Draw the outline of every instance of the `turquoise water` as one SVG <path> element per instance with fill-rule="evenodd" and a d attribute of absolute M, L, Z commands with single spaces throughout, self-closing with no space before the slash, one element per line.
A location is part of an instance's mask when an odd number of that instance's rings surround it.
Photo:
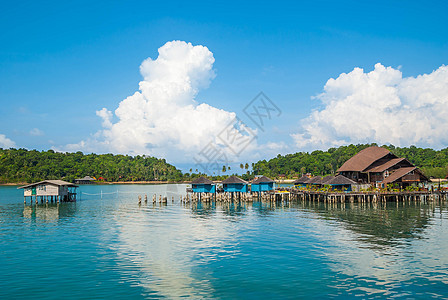
<path fill-rule="evenodd" d="M 286 206 L 261 203 L 223 205 L 219 204 L 181 205 L 178 200 L 186 185 L 111 185 L 107 186 L 81 186 L 81 199 L 74 203 L 23 205 L 23 191 L 12 187 L 0 187 L 0 298 L 30 299 L 167 298 L 182 297 L 228 299 L 355 298 L 448 298 L 448 231 L 447 204 L 391 203 L 376 206 L 365 204 L 327 205 L 320 203 L 294 203 Z M 170 200 L 167 205 L 152 204 L 153 193 L 167 195 Z M 148 194 L 149 204 L 138 205 L 137 196 Z"/>

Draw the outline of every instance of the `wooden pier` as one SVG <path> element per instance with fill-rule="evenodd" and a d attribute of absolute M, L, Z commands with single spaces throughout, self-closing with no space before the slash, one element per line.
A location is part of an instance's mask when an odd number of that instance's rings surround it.
<path fill-rule="evenodd" d="M 290 189 L 282 189 L 271 192 L 251 193 L 196 193 L 187 193 L 186 197 L 181 197 L 181 202 L 185 203 L 194 202 L 252 202 L 259 201 L 263 202 L 284 201 L 301 201 L 324 202 L 347 203 L 367 203 L 390 202 L 419 202 L 448 201 L 448 190 L 436 191 L 410 191 L 392 192 L 388 191 L 380 192 L 331 192 L 313 191 Z"/>

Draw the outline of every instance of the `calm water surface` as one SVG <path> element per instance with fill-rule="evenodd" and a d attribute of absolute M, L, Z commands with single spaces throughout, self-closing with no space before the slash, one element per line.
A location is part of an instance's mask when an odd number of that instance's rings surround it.
<path fill-rule="evenodd" d="M 180 205 L 179 198 L 185 191 L 185 185 L 112 185 L 108 186 L 84 186 L 80 187 L 81 198 L 75 203 L 23 205 L 23 191 L 12 187 L 0 187 L 0 298 L 30 299 L 166 298 L 184 297 L 228 299 L 349 298 L 448 298 L 448 224 L 446 203 L 428 204 L 415 203 L 378 205 L 360 204 L 328 205 L 320 203 L 295 203 L 285 206 L 262 203 L 221 205 L 217 204 Z M 167 205 L 152 204 L 153 193 L 166 195 L 171 199 Z M 149 204 L 138 205 L 137 196 L 148 194 Z"/>

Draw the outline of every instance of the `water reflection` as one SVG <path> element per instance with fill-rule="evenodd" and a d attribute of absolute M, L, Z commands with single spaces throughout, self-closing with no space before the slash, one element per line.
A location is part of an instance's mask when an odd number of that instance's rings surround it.
<path fill-rule="evenodd" d="M 148 297 L 160 296 L 174 298 L 182 297 L 211 298 L 214 290 L 207 273 L 197 272 L 197 267 L 223 257 L 237 255 L 238 249 L 229 249 L 226 245 L 233 244 L 236 238 L 236 228 L 217 213 L 214 205 L 202 203 L 192 207 L 186 207 L 180 210 L 170 204 L 164 207 L 160 207 L 155 211 L 152 205 L 142 206 L 136 210 L 130 210 L 128 204 L 124 203 L 114 215 L 115 228 L 119 229 L 117 235 L 119 248 L 115 249 L 125 267 L 131 265 L 139 269 L 136 275 L 136 285 L 144 287 Z"/>
<path fill-rule="evenodd" d="M 281 203 L 256 201 L 251 203 L 236 201 L 228 203 L 219 202 L 182 204 L 178 201 L 152 204 L 150 196 L 148 204 L 136 205 L 136 197 L 117 201 L 119 207 L 111 209 L 110 222 L 104 230 L 114 242 L 104 241 L 117 255 L 124 282 L 143 288 L 145 297 L 167 297 L 218 298 L 225 291 L 231 291 L 217 282 L 225 282 L 227 275 L 231 281 L 244 271 L 255 284 L 265 280 L 271 281 L 273 276 L 285 279 L 301 271 L 295 261 L 310 265 L 309 273 L 325 271 L 326 267 L 332 271 L 326 275 L 325 287 L 334 289 L 332 296 L 373 296 L 386 297 L 407 295 L 405 290 L 420 280 L 425 287 L 432 281 L 437 285 L 441 283 L 446 284 L 447 262 L 446 254 L 440 254 L 448 245 L 445 238 L 441 243 L 433 233 L 447 236 L 443 226 L 435 226 L 434 220 L 446 221 L 446 209 L 434 204 L 408 203 L 401 204 L 391 203 L 346 203 L 291 202 Z M 241 271 L 234 269 L 220 272 L 220 268 L 226 269 L 233 260 L 241 261 Z M 266 266 L 266 259 L 271 259 L 284 267 L 280 271 L 274 264 Z M 259 265 L 267 271 L 253 271 Z M 251 265 L 252 261 L 258 261 L 257 266 Z M 442 294 L 433 289 L 436 296 Z M 276 275 L 269 275 L 270 270 Z"/>
<path fill-rule="evenodd" d="M 410 203 L 318 203 L 308 202 L 301 205 L 302 208 L 317 213 L 320 217 L 330 220 L 334 220 L 344 225 L 346 229 L 355 232 L 359 238 L 359 241 L 366 243 L 374 247 L 391 246 L 395 246 L 401 243 L 405 239 L 415 239 L 424 238 L 423 232 L 430 223 L 430 219 L 434 217 L 434 207 L 432 204 Z"/>
<path fill-rule="evenodd" d="M 24 205 L 22 213 L 24 220 L 32 221 L 36 221 L 46 223 L 56 222 L 60 219 L 65 218 L 70 218 L 74 216 L 76 212 L 76 203 L 72 202 L 72 203 L 51 204 L 31 205 Z"/>

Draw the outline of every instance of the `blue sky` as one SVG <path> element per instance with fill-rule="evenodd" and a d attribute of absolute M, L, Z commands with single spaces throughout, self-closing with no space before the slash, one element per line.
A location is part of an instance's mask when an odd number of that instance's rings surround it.
<path fill-rule="evenodd" d="M 24 1 L 17 3 L 9 1 L 1 3 L 0 34 L 0 136 L 13 142 L 16 147 L 32 149 L 66 149 L 67 144 L 76 144 L 87 139 L 102 129 L 102 119 L 95 114 L 104 107 L 113 113 L 122 100 L 139 90 L 139 82 L 143 79 L 138 68 L 146 58 L 157 59 L 159 48 L 169 41 L 178 40 L 207 47 L 215 59 L 213 66 L 216 76 L 206 89 L 201 89 L 195 97 L 196 101 L 236 114 L 244 119 L 243 108 L 262 90 L 282 111 L 282 115 L 270 121 L 264 132 L 258 132 L 258 149 L 256 158 L 268 158 L 280 153 L 317 149 L 352 142 L 364 142 L 357 133 L 328 132 L 330 127 L 339 128 L 336 124 L 322 124 L 322 118 L 327 118 L 331 110 L 328 102 L 312 97 L 326 93 L 326 99 L 338 97 L 339 93 L 324 91 L 327 80 L 353 71 L 356 67 L 364 69 L 364 75 L 370 72 L 386 73 L 374 67 L 378 63 L 400 73 L 403 79 L 431 73 L 448 63 L 448 3 L 444 1 L 377 1 L 369 3 L 359 1 L 255 2 L 244 3 L 227 1 L 214 2 L 86 1 Z M 439 148 L 445 146 L 446 135 L 426 139 L 413 137 L 392 139 L 403 146 L 414 144 Z M 390 141 L 371 123 L 366 141 L 383 143 Z M 317 127 L 326 132 L 325 137 L 311 143 L 293 136 L 299 132 L 308 137 Z M 265 152 L 259 150 L 267 143 L 275 143 L 281 146 Z M 442 92 L 433 96 L 441 105 L 447 101 Z M 409 92 L 404 94 L 400 108 L 408 107 Z M 176 162 L 181 150 L 177 155 L 167 154 L 168 160 Z M 440 75 L 438 85 L 447 86 L 448 82 Z M 312 117 L 312 110 L 322 112 L 322 117 Z M 392 83 L 401 92 L 400 83 L 394 79 Z M 417 108 L 404 112 L 400 109 L 403 114 L 418 112 Z M 346 95 L 337 101 L 342 105 L 347 99 Z M 412 86 L 428 86 L 422 82 L 416 82 Z M 303 123 L 314 124 L 312 129 L 304 127 Z M 118 122 L 117 117 L 113 114 L 111 122 Z M 163 151 L 153 155 L 163 156 Z M 96 150 L 92 147 L 81 151 Z M 418 90 L 415 95 L 424 95 Z"/>

